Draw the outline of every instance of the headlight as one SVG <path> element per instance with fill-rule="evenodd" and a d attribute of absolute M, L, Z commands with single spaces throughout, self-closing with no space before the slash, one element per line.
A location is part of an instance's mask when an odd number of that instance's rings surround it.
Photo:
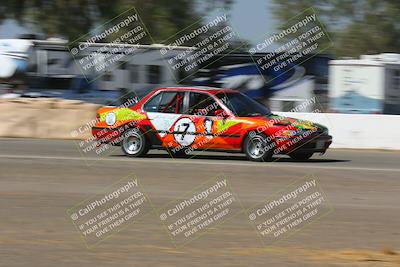
<path fill-rule="evenodd" d="M 290 137 L 294 136 L 298 134 L 298 131 L 294 130 L 286 130 L 282 132 L 281 136 L 286 137 Z"/>
<path fill-rule="evenodd" d="M 106 124 L 110 126 L 114 125 L 116 121 L 116 117 L 115 113 L 111 112 L 110 112 L 106 114 L 105 119 Z"/>

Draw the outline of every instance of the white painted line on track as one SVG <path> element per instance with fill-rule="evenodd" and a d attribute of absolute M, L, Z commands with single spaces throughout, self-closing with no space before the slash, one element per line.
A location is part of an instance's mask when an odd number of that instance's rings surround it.
<path fill-rule="evenodd" d="M 223 161 L 200 160 L 192 159 L 183 159 L 181 160 L 165 158 L 167 159 L 141 158 L 126 158 L 122 157 L 116 158 L 103 158 L 89 157 L 85 158 L 81 157 L 49 156 L 20 155 L 0 155 L 0 158 L 11 159 L 32 159 L 55 160 L 93 161 L 131 162 L 150 163 L 173 164 L 180 163 L 178 164 L 209 165 L 239 166 L 250 167 L 262 167 L 285 168 L 298 168 L 336 170 L 345 170 L 352 171 L 350 170 L 366 171 L 389 172 L 400 172 L 400 169 L 388 168 L 376 168 L 362 167 L 340 166 L 317 166 L 318 163 L 314 163 L 310 164 L 305 162 L 301 164 L 295 164 L 276 162 L 269 162 L 261 163 L 251 162 Z"/>

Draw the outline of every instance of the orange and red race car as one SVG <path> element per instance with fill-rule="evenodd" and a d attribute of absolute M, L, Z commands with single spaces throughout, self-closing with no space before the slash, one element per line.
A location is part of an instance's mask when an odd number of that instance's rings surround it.
<path fill-rule="evenodd" d="M 328 129 L 321 125 L 306 121 L 278 116 L 271 113 L 269 109 L 256 101 L 235 90 L 217 88 L 187 87 L 169 87 L 157 89 L 130 107 L 103 107 L 98 110 L 96 125 L 91 129 L 99 144 L 119 145 L 126 155 L 134 157 L 144 156 L 151 148 L 166 149 L 173 157 L 182 157 L 196 150 L 224 151 L 245 153 L 248 159 L 255 161 L 270 161 L 275 154 L 288 154 L 292 159 L 302 160 L 309 159 L 315 152 L 324 153 L 332 142 L 332 138 L 328 133 Z"/>

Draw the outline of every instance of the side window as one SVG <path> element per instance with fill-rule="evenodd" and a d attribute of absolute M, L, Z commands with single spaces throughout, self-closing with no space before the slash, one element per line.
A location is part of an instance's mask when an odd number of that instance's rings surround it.
<path fill-rule="evenodd" d="M 394 70 L 393 73 L 393 89 L 399 89 L 400 91 L 400 70 Z"/>
<path fill-rule="evenodd" d="M 147 112 L 158 112 L 158 109 L 161 98 L 163 93 L 160 93 L 155 96 L 154 96 L 144 105 L 143 110 Z"/>
<path fill-rule="evenodd" d="M 151 84 L 160 84 L 161 82 L 161 66 L 155 65 L 149 65 L 148 68 L 148 82 Z"/>
<path fill-rule="evenodd" d="M 130 83 L 138 83 L 139 81 L 139 65 L 131 64 L 130 66 L 129 64 L 130 79 Z"/>
<path fill-rule="evenodd" d="M 192 115 L 213 116 L 215 116 L 215 112 L 217 109 L 221 109 L 221 108 L 217 102 L 210 96 L 206 94 L 200 93 L 195 93 L 191 92 L 190 94 L 189 105 L 188 113 Z"/>
<path fill-rule="evenodd" d="M 157 95 L 148 101 L 144 106 L 144 110 L 148 112 L 174 113 L 178 113 L 178 114 L 182 113 L 183 107 L 183 103 L 184 93 L 182 92 L 162 92 Z"/>
<path fill-rule="evenodd" d="M 168 113 L 182 113 L 183 109 L 183 101 L 184 93 L 180 92 L 164 92 L 161 100 L 159 108 L 159 112 Z"/>
<path fill-rule="evenodd" d="M 106 72 L 103 76 L 103 81 L 112 81 L 113 79 L 113 74 L 110 72 Z"/>

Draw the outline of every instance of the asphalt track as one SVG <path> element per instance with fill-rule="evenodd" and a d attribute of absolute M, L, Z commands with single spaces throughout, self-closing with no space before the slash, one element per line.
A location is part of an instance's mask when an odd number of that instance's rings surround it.
<path fill-rule="evenodd" d="M 396 151 L 344 150 L 331 150 L 323 156 L 315 155 L 309 162 L 295 162 L 285 157 L 271 163 L 255 163 L 246 161 L 243 155 L 200 152 L 194 159 L 171 159 L 163 151 L 153 151 L 148 157 L 136 159 L 124 157 L 119 149 L 105 156 L 83 155 L 78 151 L 75 141 L 16 139 L 0 139 L 0 266 L 400 266 L 400 228 L 400 153 Z M 132 224 L 90 249 L 86 247 L 66 211 L 83 200 L 94 195 L 119 179 L 133 174 L 137 177 L 156 209 L 175 199 L 216 175 L 222 174 L 227 178 L 246 209 L 264 201 L 269 196 L 283 189 L 294 180 L 304 177 L 315 177 L 329 201 L 330 210 L 328 214 L 285 239 L 270 245 L 263 245 L 244 212 L 227 222 L 212 228 L 199 238 L 178 249 L 174 247 L 157 215 L 152 214 Z"/>

